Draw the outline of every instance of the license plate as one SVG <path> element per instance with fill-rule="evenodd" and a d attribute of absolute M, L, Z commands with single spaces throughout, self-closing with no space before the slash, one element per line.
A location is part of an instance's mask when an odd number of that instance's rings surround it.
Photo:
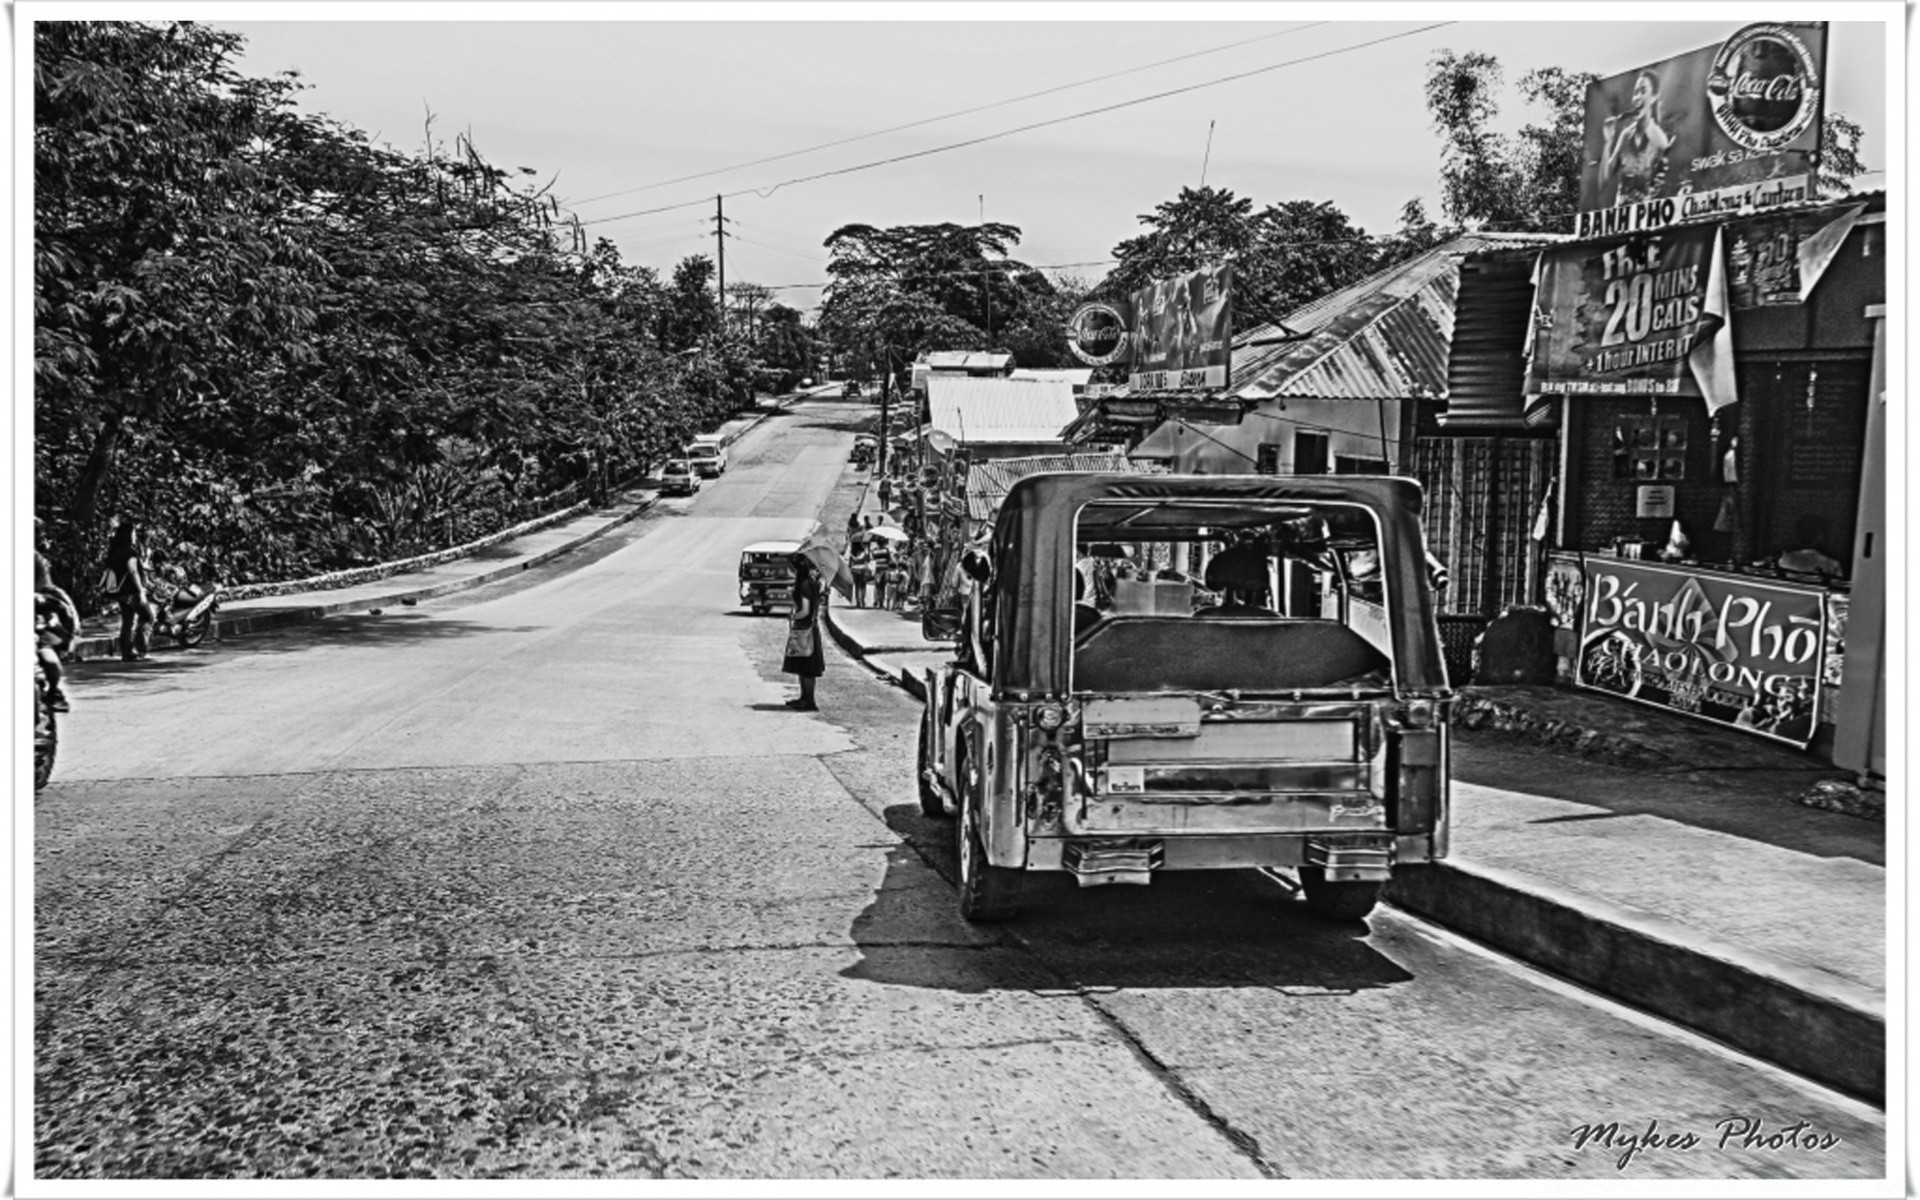
<path fill-rule="evenodd" d="M 766 592 L 767 599 L 771 601 L 785 601 L 791 599 L 791 591 L 788 589 L 771 589 Z"/>

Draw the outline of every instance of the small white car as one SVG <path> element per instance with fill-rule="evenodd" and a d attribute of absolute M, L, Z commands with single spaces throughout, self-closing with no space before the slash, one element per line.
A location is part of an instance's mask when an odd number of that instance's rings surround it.
<path fill-rule="evenodd" d="M 727 466 L 727 454 L 723 443 L 718 436 L 703 435 L 694 439 L 686 448 L 686 455 L 701 476 L 712 478 L 723 474 Z"/>
<path fill-rule="evenodd" d="M 701 484 L 700 476 L 693 464 L 686 459 L 668 460 L 662 470 L 660 478 L 660 494 L 691 496 L 699 491 Z"/>

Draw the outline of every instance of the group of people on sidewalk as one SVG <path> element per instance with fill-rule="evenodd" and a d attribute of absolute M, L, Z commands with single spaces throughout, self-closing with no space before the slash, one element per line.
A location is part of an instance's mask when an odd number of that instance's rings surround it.
<path fill-rule="evenodd" d="M 874 515 L 863 516 L 857 512 L 848 518 L 847 563 L 853 580 L 851 601 L 855 607 L 874 607 L 895 611 L 906 610 L 917 592 L 914 546 L 897 526 L 885 525 Z"/>

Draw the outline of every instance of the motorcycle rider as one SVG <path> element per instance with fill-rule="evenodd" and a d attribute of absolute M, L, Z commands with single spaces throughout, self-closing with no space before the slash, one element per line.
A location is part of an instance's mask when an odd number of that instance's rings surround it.
<path fill-rule="evenodd" d="M 34 601 L 36 653 L 47 682 L 46 699 L 49 708 L 57 712 L 69 712 L 69 703 L 63 688 L 62 654 L 70 651 L 80 627 L 78 610 L 68 593 L 53 583 L 50 576 L 50 562 L 38 546 L 42 529 L 40 520 L 35 518 Z"/>

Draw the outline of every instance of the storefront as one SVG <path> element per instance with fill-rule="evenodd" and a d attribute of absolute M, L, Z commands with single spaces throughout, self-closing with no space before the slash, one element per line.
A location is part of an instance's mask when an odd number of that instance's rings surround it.
<path fill-rule="evenodd" d="M 1560 628 L 1561 677 L 1828 753 L 1846 682 L 1846 631 L 1859 560 L 1876 335 L 1885 299 L 1884 195 L 1874 195 L 1772 215 L 1564 245 L 1542 255 L 1527 408 L 1558 422 L 1561 430 L 1560 484 L 1544 596 Z M 1859 673 L 1877 682 L 1877 660 Z"/>

